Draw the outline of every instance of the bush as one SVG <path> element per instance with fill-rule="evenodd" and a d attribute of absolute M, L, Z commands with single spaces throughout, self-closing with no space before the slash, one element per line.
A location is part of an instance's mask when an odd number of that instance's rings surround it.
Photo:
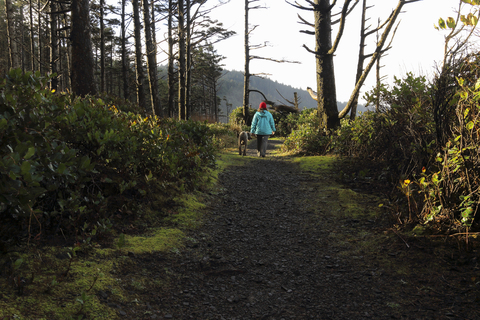
<path fill-rule="evenodd" d="M 443 150 L 436 155 L 437 165 L 432 168 L 426 168 L 416 182 L 419 192 L 422 196 L 423 206 L 420 216 L 421 221 L 442 225 L 446 230 L 451 229 L 455 230 L 475 227 L 474 223 L 478 222 L 477 210 L 480 199 L 480 156 L 479 152 L 480 140 L 480 84 L 479 80 L 471 81 L 469 75 L 476 75 L 480 69 L 476 57 L 473 62 L 467 60 L 463 62 L 469 67 L 458 81 L 460 88 L 455 97 L 457 121 L 452 127 L 453 135 L 447 142 Z"/>
<path fill-rule="evenodd" d="M 316 109 L 305 109 L 300 113 L 295 127 L 285 141 L 282 147 L 282 151 L 285 152 L 297 154 L 314 155 L 324 154 L 330 151 L 331 145 L 331 137 L 326 135 L 322 130 L 320 130 L 318 114 Z"/>
<path fill-rule="evenodd" d="M 20 70 L 12 70 L 0 87 L 0 210 L 2 221 L 0 229 L 0 241 L 18 240 L 33 235 L 55 234 L 61 230 L 64 234 L 77 235 L 87 229 L 93 230 L 97 222 L 105 221 L 115 215 L 123 215 L 141 202 L 155 198 L 159 194 L 173 194 L 197 187 L 206 170 L 215 165 L 215 146 L 207 124 L 190 121 L 181 122 L 169 119 L 145 118 L 139 115 L 119 111 L 115 105 L 107 104 L 101 99 L 91 97 L 75 98 L 69 95 L 50 92 L 47 88 L 48 79 L 28 73 L 23 75 Z"/>
<path fill-rule="evenodd" d="M 241 106 L 239 107 L 238 107 L 233 110 L 232 111 L 229 116 L 229 120 L 231 123 L 238 124 L 243 126 L 246 125 L 251 125 L 249 124 L 245 124 L 244 122 L 243 111 L 243 107 Z M 256 109 L 249 108 L 249 119 L 251 120 L 253 117 L 256 111 Z"/>
<path fill-rule="evenodd" d="M 342 127 L 337 133 L 335 144 L 335 150 L 341 154 L 360 157 L 384 163 L 395 176 L 409 175 L 414 172 L 418 172 L 424 166 L 428 165 L 436 142 L 435 127 L 432 110 L 431 95 L 431 88 L 424 77 L 416 77 L 408 73 L 405 79 L 396 79 L 392 89 L 383 86 L 379 91 L 374 90 L 366 95 L 369 103 L 380 100 L 381 112 L 367 112 L 357 118 L 352 122 L 346 120 L 342 122 Z"/>

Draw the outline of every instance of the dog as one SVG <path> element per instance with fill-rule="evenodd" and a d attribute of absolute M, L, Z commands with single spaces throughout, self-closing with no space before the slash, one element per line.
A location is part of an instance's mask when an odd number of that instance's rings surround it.
<path fill-rule="evenodd" d="M 249 140 L 251 140 L 251 134 L 250 132 L 242 131 L 239 135 L 238 141 L 239 155 L 241 155 L 245 156 L 248 143 Z M 243 148 L 243 152 L 242 150 Z"/>

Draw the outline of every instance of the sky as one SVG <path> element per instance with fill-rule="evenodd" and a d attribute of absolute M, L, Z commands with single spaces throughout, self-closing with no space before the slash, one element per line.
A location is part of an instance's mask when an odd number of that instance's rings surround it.
<path fill-rule="evenodd" d="M 303 48 L 304 44 L 311 49 L 315 48 L 314 36 L 303 34 L 299 30 L 312 30 L 307 26 L 299 23 L 298 13 L 304 19 L 313 23 L 313 12 L 298 9 L 281 0 L 262 0 L 253 3 L 267 8 L 250 10 L 250 26 L 257 26 L 250 36 L 250 45 L 258 45 L 268 41 L 267 47 L 251 51 L 251 55 L 302 62 L 300 64 L 292 63 L 279 63 L 255 59 L 250 62 L 250 71 L 254 74 L 267 74 L 267 77 L 280 83 L 303 89 L 309 87 L 316 88 L 314 55 Z M 434 27 L 440 17 L 454 16 L 458 5 L 458 0 L 423 0 L 404 5 L 402 13 L 397 20 L 400 24 L 390 51 L 382 60 L 381 74 L 386 77 L 384 82 L 392 84 L 395 76 L 401 79 L 408 71 L 417 75 L 432 76 L 436 66 L 442 61 L 446 31 L 437 31 Z M 337 101 L 348 101 L 355 84 L 355 76 L 358 57 L 361 10 L 361 1 L 347 19 L 344 34 L 334 58 L 336 78 Z M 242 71 L 244 67 L 244 0 L 233 0 L 211 12 L 211 17 L 223 23 L 224 27 L 237 32 L 235 36 L 214 45 L 218 53 L 226 58 L 222 61 L 224 69 Z M 367 24 L 375 28 L 379 17 L 384 21 L 396 6 L 399 0 L 369 0 L 366 5 L 374 7 L 366 12 L 370 19 Z M 375 83 L 375 71 L 372 70 L 361 92 L 361 98 L 366 91 L 371 90 Z M 374 50 L 376 36 L 373 35 L 367 38 L 366 55 Z M 333 12 L 339 12 L 344 1 L 339 0 Z M 296 0 L 299 4 L 308 7 L 306 0 Z M 335 38 L 337 29 L 335 25 L 331 39 Z"/>

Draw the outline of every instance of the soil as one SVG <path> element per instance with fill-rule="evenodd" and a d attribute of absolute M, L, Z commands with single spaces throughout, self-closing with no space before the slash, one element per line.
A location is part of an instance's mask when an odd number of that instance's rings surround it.
<path fill-rule="evenodd" d="M 287 158 L 273 156 L 271 151 L 278 142 L 271 140 L 268 157 L 257 159 L 251 143 L 244 166 L 231 166 L 219 176 L 219 193 L 213 195 L 203 226 L 191 232 L 187 247 L 175 253 L 130 256 L 132 261 L 124 266 L 123 275 L 141 274 L 151 280 L 146 285 L 129 287 L 129 295 L 134 302 L 127 304 L 108 300 L 108 293 L 101 293 L 107 304 L 117 308 L 120 318 L 131 319 L 354 319 L 480 319 L 480 276 L 476 248 L 471 243 L 467 251 L 462 241 L 452 237 L 408 236 L 391 229 L 392 223 L 387 212 L 352 216 L 338 214 L 341 205 L 328 190 L 328 186 L 337 182 L 332 174 L 313 175 L 311 171 L 302 171 L 299 165 Z M 374 191 L 365 186 L 355 186 L 355 192 L 364 192 L 368 199 L 375 199 Z M 378 210 L 378 203 L 364 202 L 364 212 Z M 354 188 L 345 184 L 344 189 Z"/>

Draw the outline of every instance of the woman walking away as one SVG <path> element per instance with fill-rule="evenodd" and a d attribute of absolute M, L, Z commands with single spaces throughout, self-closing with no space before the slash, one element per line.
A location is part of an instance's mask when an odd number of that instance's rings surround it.
<path fill-rule="evenodd" d="M 265 102 L 261 102 L 258 109 L 253 118 L 250 132 L 253 136 L 257 136 L 257 155 L 265 158 L 267 147 L 269 135 L 274 135 L 276 130 L 274 120 L 272 114 L 267 110 L 267 106 Z"/>

